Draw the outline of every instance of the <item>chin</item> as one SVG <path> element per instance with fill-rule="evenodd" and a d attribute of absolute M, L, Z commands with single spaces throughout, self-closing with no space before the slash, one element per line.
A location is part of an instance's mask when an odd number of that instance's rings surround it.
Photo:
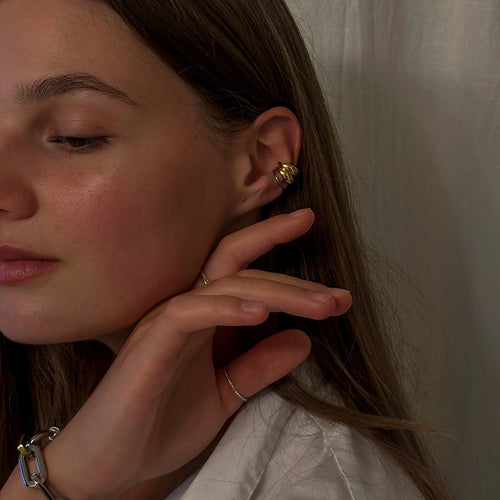
<path fill-rule="evenodd" d="M 40 322 L 24 321 L 20 321 L 17 317 L 17 321 L 10 323 L 2 318 L 0 322 L 0 330 L 6 338 L 14 342 L 26 344 L 46 344 L 63 343 L 84 340 L 84 336 L 65 328 L 58 328 L 46 323 L 41 325 Z"/>
<path fill-rule="evenodd" d="M 105 329 L 97 328 L 95 324 L 80 325 L 80 328 L 75 328 L 75 323 L 66 325 L 61 321 L 51 323 L 48 321 L 19 321 L 20 318 L 13 318 L 12 323 L 5 317 L 0 320 L 0 331 L 5 337 L 14 342 L 18 343 L 35 345 L 68 343 L 91 340 L 97 341 L 102 343 L 113 349 L 117 349 L 125 342 L 133 328 L 133 326 L 122 327 L 122 325 L 116 328 Z"/>
<path fill-rule="evenodd" d="M 51 333 L 51 335 L 38 329 L 35 331 L 25 328 L 14 328 L 7 326 L 0 325 L 0 330 L 3 335 L 10 340 L 17 343 L 28 344 L 47 344 L 68 342 L 68 340 L 59 338 Z"/>

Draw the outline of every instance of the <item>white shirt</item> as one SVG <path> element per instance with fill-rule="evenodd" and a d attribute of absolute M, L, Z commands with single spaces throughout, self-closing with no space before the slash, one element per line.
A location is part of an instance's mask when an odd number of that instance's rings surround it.
<path fill-rule="evenodd" d="M 421 500 L 422 496 L 414 485 L 392 461 L 389 457 L 384 456 L 372 442 L 347 425 L 330 423 L 291 406 L 269 390 L 264 392 L 247 402 L 237 415 L 205 464 L 169 496 L 166 500 L 249 500 L 253 499 L 286 500 L 322 500 L 327 499 L 344 500 Z"/>

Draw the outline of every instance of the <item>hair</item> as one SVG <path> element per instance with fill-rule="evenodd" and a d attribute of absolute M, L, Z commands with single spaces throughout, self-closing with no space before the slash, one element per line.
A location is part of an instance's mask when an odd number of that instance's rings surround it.
<path fill-rule="evenodd" d="M 368 269 L 368 258 L 352 208 L 348 180 L 337 135 L 328 112 L 310 57 L 297 27 L 283 0 L 97 0 L 109 7 L 193 90 L 208 121 L 221 136 L 226 137 L 245 129 L 264 111 L 275 106 L 285 106 L 295 113 L 302 127 L 303 143 L 298 164 L 301 174 L 296 184 L 274 202 L 264 208 L 264 217 L 309 206 L 316 214 L 315 224 L 307 235 L 290 244 L 280 246 L 256 262 L 253 266 L 349 289 L 353 292 L 354 306 L 343 316 L 317 321 L 280 315 L 277 320 L 278 327 L 297 326 L 307 332 L 312 342 L 310 362 L 318 368 L 324 383 L 333 385 L 343 404 L 336 404 L 325 398 L 294 374 L 287 376 L 272 388 L 291 404 L 330 421 L 349 424 L 378 444 L 404 471 L 427 499 L 444 499 L 450 497 L 428 453 L 422 434 L 425 427 L 411 420 L 409 408 L 396 368 L 389 327 L 381 312 L 384 308 L 377 299 Z M 48 346 L 27 346 L 13 343 L 2 337 L 0 345 L 0 401 L 4 409 L 0 418 L 1 480 L 5 481 L 15 462 L 15 449 L 20 432 L 33 432 L 53 424 L 67 422 L 89 396 L 111 362 L 111 355 L 98 342 Z"/>

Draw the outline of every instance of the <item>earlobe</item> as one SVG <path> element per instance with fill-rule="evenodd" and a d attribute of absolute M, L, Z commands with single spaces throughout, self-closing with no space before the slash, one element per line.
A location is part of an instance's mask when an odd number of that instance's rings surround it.
<path fill-rule="evenodd" d="M 300 125 L 296 116 L 292 111 L 284 107 L 274 107 L 261 114 L 245 132 L 244 153 L 240 158 L 245 158 L 240 163 L 237 181 L 238 198 L 235 214 L 241 215 L 257 208 L 264 206 L 283 194 L 283 190 L 292 184 L 299 172 L 296 166 L 300 152 L 302 135 Z"/>

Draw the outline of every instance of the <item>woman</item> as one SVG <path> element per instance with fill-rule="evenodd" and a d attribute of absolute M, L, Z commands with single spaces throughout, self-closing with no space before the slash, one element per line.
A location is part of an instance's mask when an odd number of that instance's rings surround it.
<path fill-rule="evenodd" d="M 156 1 L 0 0 L 0 313 L 3 415 L 1 429 L 3 444 L 2 472 L 5 483 L 0 498 L 40 498 L 42 494 L 72 498 L 238 498 L 445 498 L 445 493 L 427 457 L 416 424 L 412 423 L 393 365 L 381 313 L 370 284 L 350 202 L 339 148 L 307 52 L 285 5 L 279 0 Z M 25 432 L 28 438 L 55 423 L 64 430 L 40 452 L 49 477 L 26 489 L 16 466 L 18 437 Z M 22 460 L 31 457 L 28 444 L 20 448 Z"/>

